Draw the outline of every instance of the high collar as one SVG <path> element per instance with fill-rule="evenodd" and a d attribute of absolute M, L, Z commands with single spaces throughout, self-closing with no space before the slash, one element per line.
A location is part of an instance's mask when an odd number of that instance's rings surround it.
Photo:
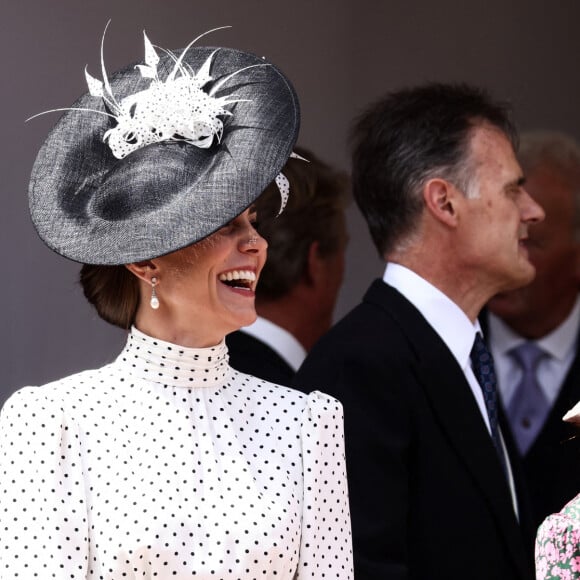
<path fill-rule="evenodd" d="M 117 359 L 117 363 L 126 367 L 131 375 L 150 381 L 166 385 L 192 388 L 199 387 L 215 387 L 223 384 L 231 369 L 228 364 L 228 352 L 224 340 L 212 347 L 202 348 L 190 348 L 174 344 L 151 337 L 132 327 L 125 347 Z"/>

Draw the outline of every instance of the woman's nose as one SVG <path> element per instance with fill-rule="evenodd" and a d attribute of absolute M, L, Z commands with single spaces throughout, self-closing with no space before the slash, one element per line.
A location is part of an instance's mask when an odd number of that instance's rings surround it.
<path fill-rule="evenodd" d="M 261 252 L 266 250 L 268 245 L 266 241 L 254 228 L 250 228 L 246 235 L 242 239 L 243 251 L 248 252 L 256 253 Z"/>

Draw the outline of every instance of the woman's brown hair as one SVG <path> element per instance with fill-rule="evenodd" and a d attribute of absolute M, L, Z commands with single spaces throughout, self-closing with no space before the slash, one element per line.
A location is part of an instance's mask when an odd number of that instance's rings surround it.
<path fill-rule="evenodd" d="M 111 324 L 127 329 L 133 324 L 139 304 L 139 286 L 137 278 L 123 265 L 114 266 L 90 265 L 84 264 L 81 269 L 80 282 L 85 296 L 90 304 L 94 306 L 100 317 Z"/>

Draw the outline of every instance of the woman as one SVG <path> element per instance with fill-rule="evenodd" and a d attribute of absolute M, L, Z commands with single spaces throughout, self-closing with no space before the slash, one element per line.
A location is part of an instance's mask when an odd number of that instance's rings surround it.
<path fill-rule="evenodd" d="M 30 181 L 30 206 L 33 222 L 42 239 L 59 254 L 85 264 L 80 275 L 86 296 L 105 320 L 130 329 L 126 348 L 112 364 L 46 385 L 21 389 L 5 404 L 0 420 L 0 578 L 352 578 L 350 535 L 340 405 L 334 399 L 316 392 L 308 396 L 236 372 L 229 365 L 224 335 L 255 320 L 254 289 L 266 256 L 266 243 L 254 230 L 252 204 L 285 163 L 297 137 L 299 113 L 295 93 L 281 72 L 261 58 L 230 49 L 187 48 L 177 53 L 156 51 L 145 36 L 145 64 L 125 68 L 108 78 L 103 64 L 103 82 L 87 75 L 89 90 L 59 121 L 40 150 Z"/>
<path fill-rule="evenodd" d="M 558 513 L 548 516 L 539 527 L 536 539 L 536 580 L 566 579 L 570 580 L 580 578 L 580 493 Z M 564 420 L 580 426 L 580 401 L 564 416 Z"/>

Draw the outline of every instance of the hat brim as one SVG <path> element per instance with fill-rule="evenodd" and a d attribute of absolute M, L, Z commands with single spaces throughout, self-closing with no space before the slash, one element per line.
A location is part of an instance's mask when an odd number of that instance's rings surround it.
<path fill-rule="evenodd" d="M 184 142 L 165 141 L 145 146 L 120 159 L 115 158 L 103 136 L 116 122 L 108 116 L 82 111 L 67 111 L 52 130 L 38 155 L 33 169 L 29 190 L 29 202 L 32 219 L 39 235 L 52 250 L 68 258 L 82 263 L 112 265 L 142 261 L 172 252 L 203 239 L 230 221 L 251 205 L 281 170 L 296 142 L 299 126 L 299 105 L 294 89 L 278 69 L 257 56 L 223 47 L 214 56 L 211 73 L 216 82 L 233 72 L 251 66 L 225 83 L 215 96 L 227 95 L 244 101 L 227 106 L 232 115 L 222 116 L 224 127 L 221 142 L 216 139 L 208 150 Z M 132 64 L 110 77 L 112 92 L 119 99 L 146 89 L 150 81 L 143 78 Z M 199 47 L 188 50 L 185 61 L 197 71 L 215 48 Z M 86 93 L 72 107 L 105 110 L 102 100 Z M 158 68 L 169 74 L 174 61 L 163 56 Z"/>

